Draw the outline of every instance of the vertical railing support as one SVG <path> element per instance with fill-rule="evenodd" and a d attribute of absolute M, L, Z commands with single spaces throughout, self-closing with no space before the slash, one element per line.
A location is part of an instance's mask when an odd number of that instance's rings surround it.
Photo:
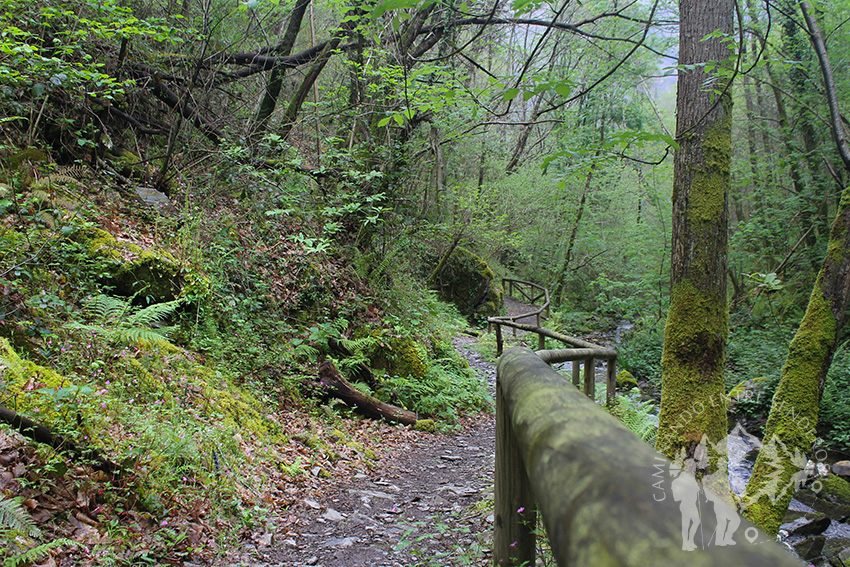
<path fill-rule="evenodd" d="M 495 510 L 494 541 L 493 552 L 494 564 L 498 567 L 516 567 L 535 564 L 537 511 L 522 457 L 512 430 L 511 417 L 507 412 L 505 401 L 497 378 L 496 412 L 495 485 L 494 502 Z"/>
<path fill-rule="evenodd" d="M 502 326 L 497 323 L 495 326 L 496 333 L 497 351 L 496 355 L 501 356 L 503 349 Z"/>
<path fill-rule="evenodd" d="M 595 399 L 595 359 L 589 358 L 584 361 L 584 393 L 593 400 Z"/>
<path fill-rule="evenodd" d="M 606 365 L 607 373 L 606 407 L 613 407 L 616 388 L 617 358 L 607 359 Z"/>
<path fill-rule="evenodd" d="M 578 360 L 571 360 L 572 374 L 572 382 L 575 387 L 580 387 L 581 381 L 581 370 L 580 366 L 581 362 Z"/>

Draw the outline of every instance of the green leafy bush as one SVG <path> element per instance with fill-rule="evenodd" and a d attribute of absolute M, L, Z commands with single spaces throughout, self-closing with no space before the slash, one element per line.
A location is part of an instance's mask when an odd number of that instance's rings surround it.
<path fill-rule="evenodd" d="M 660 387 L 662 374 L 661 369 L 661 361 L 663 349 L 663 334 L 661 326 L 652 326 L 636 325 L 631 331 L 624 336 L 623 341 L 618 347 L 618 361 L 622 368 L 627 370 L 639 380 L 646 380 L 655 387 Z"/>
<path fill-rule="evenodd" d="M 658 424 L 657 407 L 652 401 L 642 401 L 639 390 L 635 389 L 625 395 L 616 395 L 615 404 L 611 409 L 611 413 L 622 421 L 625 426 L 650 445 L 654 445 L 657 434 Z"/>

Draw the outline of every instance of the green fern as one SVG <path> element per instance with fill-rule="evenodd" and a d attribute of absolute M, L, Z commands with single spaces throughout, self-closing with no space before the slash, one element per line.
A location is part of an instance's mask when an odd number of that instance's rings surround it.
<path fill-rule="evenodd" d="M 310 360 L 315 360 L 321 352 L 319 350 L 308 344 L 304 343 L 295 347 L 293 354 L 294 357 L 305 357 Z"/>
<path fill-rule="evenodd" d="M 369 274 L 369 278 L 373 281 L 376 281 L 391 264 L 396 263 L 394 259 L 396 255 L 408 249 L 413 242 L 410 238 L 404 236 L 396 241 L 395 245 L 385 256 L 382 262 Z"/>
<path fill-rule="evenodd" d="M 181 299 L 151 305 L 137 311 L 132 306 L 129 301 L 101 294 L 90 299 L 85 306 L 88 316 L 100 324 L 91 324 L 71 323 L 65 327 L 101 336 L 111 341 L 140 346 L 144 348 L 157 347 L 176 349 L 177 347 L 164 336 L 175 330 L 175 326 L 164 326 L 165 323 L 185 301 Z"/>
<path fill-rule="evenodd" d="M 3 559 L 3 567 L 20 567 L 34 565 L 36 561 L 48 554 L 50 550 L 60 547 L 69 545 L 78 546 L 77 542 L 63 538 L 44 543 L 24 551 L 19 551 L 22 544 L 21 536 L 28 538 L 36 538 L 41 536 L 41 532 L 30 515 L 22 506 L 22 501 L 20 497 L 10 498 L 0 497 L 0 540 L 6 543 L 5 550 L 8 556 Z"/>
<path fill-rule="evenodd" d="M 612 408 L 611 413 L 618 417 L 625 426 L 643 440 L 650 444 L 654 445 L 656 439 L 658 423 L 657 416 L 653 414 L 656 408 L 652 402 L 648 401 L 641 401 L 629 396 L 617 396 L 616 401 L 616 405 Z"/>
<path fill-rule="evenodd" d="M 184 302 L 184 299 L 177 299 L 172 301 L 153 304 L 146 307 L 130 315 L 127 320 L 128 326 L 149 327 L 159 327 L 173 315 Z"/>
<path fill-rule="evenodd" d="M 85 189 L 85 184 L 79 180 L 71 176 L 57 173 L 45 176 L 35 181 L 30 185 L 31 189 L 50 189 L 57 185 L 62 184 L 71 185 L 81 189 Z"/>
<path fill-rule="evenodd" d="M 373 392 L 371 388 L 367 384 L 363 382 L 358 381 L 351 383 L 352 387 L 359 392 L 367 396 L 373 396 Z"/>
<path fill-rule="evenodd" d="M 10 557 L 4 560 L 4 567 L 21 567 L 35 565 L 36 561 L 48 554 L 53 549 L 66 546 L 81 546 L 78 542 L 65 538 L 60 538 L 49 542 L 41 544 L 19 555 Z"/>
<path fill-rule="evenodd" d="M 21 504 L 22 500 L 19 496 L 11 499 L 4 499 L 0 500 L 0 536 L 7 537 L 15 535 L 23 535 L 29 537 L 39 537 L 41 533 L 31 516 L 26 511 Z"/>

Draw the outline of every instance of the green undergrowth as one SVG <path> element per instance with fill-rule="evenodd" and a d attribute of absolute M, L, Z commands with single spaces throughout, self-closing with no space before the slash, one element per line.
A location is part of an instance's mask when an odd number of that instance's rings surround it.
<path fill-rule="evenodd" d="M 59 492 L 93 491 L 96 495 L 76 507 L 98 523 L 97 545 L 66 549 L 67 555 L 106 565 L 177 562 L 231 545 L 240 531 L 264 525 L 255 518 L 284 510 L 287 502 L 275 504 L 262 491 L 283 482 L 296 486 L 333 477 L 338 466 L 350 472 L 352 462 L 372 467 L 380 441 L 356 434 L 361 418 L 338 402 L 314 399 L 305 385 L 322 359 L 332 358 L 345 373 L 365 363 L 375 375 L 372 384 L 352 379 L 356 386 L 450 428 L 463 415 L 492 407 L 485 388 L 451 346 L 451 338 L 467 324 L 456 309 L 425 290 L 408 264 L 376 265 L 357 243 L 376 228 L 377 196 L 368 207 L 348 198 L 336 205 L 311 206 L 300 181 L 235 171 L 231 186 L 214 171 L 207 178 L 175 182 L 174 214 L 159 214 L 126 200 L 91 173 L 33 189 L 32 171 L 56 169 L 42 152 L 3 170 L 0 221 L 0 403 L 86 448 L 94 448 L 124 471 L 114 479 L 87 469 L 88 464 L 40 445 L 25 446 L 33 464 L 6 494 L 26 489 L 45 498 Z M 67 536 L 74 508 L 56 512 L 50 537 Z M 350 349 L 347 354 L 333 350 L 330 339 Z M 322 422 L 333 423 L 333 435 Z"/>

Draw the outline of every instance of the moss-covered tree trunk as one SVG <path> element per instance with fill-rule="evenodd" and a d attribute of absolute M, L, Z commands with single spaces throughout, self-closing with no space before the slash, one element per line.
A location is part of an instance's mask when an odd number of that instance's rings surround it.
<path fill-rule="evenodd" d="M 726 292 L 728 195 L 731 155 L 731 98 L 724 80 L 706 75 L 703 63 L 725 61 L 731 53 L 720 38 L 703 39 L 713 32 L 732 33 L 733 5 L 731 0 L 708 2 L 697 0 L 680 0 L 680 65 L 686 66 L 679 72 L 677 102 L 677 138 L 680 148 L 675 154 L 673 203 L 671 301 L 665 332 L 662 362 L 662 394 L 657 449 L 672 458 L 692 457 L 704 434 L 713 445 L 726 438 L 726 414 L 723 369 L 728 323 Z"/>
<path fill-rule="evenodd" d="M 804 317 L 790 346 L 765 429 L 764 441 L 743 499 L 744 512 L 746 517 L 772 534 L 777 532 L 794 492 L 796 482 L 814 442 L 820 400 L 826 375 L 836 348 L 838 335 L 846 320 L 846 313 L 850 299 L 850 190 L 845 186 L 831 231 L 827 253 L 819 272 Z M 800 4 L 820 63 L 830 109 L 833 136 L 846 170 L 850 173 L 850 154 L 844 134 L 829 62 L 817 24 L 808 12 L 808 3 L 802 0 Z"/>

